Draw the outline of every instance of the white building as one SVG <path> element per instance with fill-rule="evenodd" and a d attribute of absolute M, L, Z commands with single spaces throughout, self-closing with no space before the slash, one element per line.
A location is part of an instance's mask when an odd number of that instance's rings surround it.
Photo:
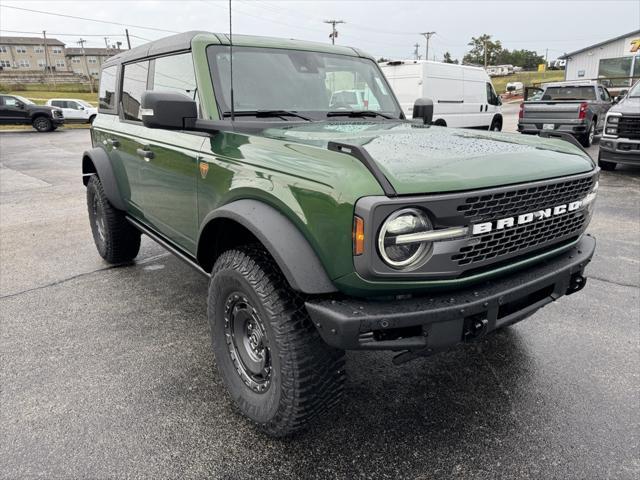
<path fill-rule="evenodd" d="M 633 79 L 640 78 L 640 29 L 620 36 L 564 55 L 558 58 L 566 60 L 565 75 L 565 80 L 596 79 L 600 80 L 605 84 L 611 87 L 629 87 Z"/>

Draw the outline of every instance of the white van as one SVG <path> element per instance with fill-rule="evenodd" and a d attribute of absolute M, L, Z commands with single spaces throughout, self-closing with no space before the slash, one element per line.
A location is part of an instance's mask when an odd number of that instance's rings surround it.
<path fill-rule="evenodd" d="M 503 118 L 501 112 L 501 100 L 495 92 L 489 77 L 483 68 L 420 60 L 405 60 L 379 64 L 394 91 L 407 117 L 411 118 L 415 100 L 419 98 L 429 98 L 433 100 L 434 106 L 433 124 L 452 127 L 483 128 L 498 131 L 502 130 Z"/>

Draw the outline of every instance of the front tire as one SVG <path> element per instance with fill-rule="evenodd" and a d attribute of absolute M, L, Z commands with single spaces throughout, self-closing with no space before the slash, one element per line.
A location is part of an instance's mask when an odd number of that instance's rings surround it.
<path fill-rule="evenodd" d="M 40 116 L 34 119 L 32 123 L 33 128 L 40 132 L 48 132 L 53 130 L 53 125 L 52 121 L 48 118 Z"/>
<path fill-rule="evenodd" d="M 612 171 L 616 169 L 617 164 L 613 162 L 611 162 L 605 161 L 601 159 L 601 155 L 599 152 L 598 160 L 598 164 L 602 170 L 608 171 Z"/>
<path fill-rule="evenodd" d="M 490 126 L 489 130 L 491 131 L 500 132 L 502 129 L 502 119 L 500 118 L 494 118 Z"/>
<path fill-rule="evenodd" d="M 98 252 L 104 260 L 111 264 L 117 264 L 132 261 L 139 253 L 141 236 L 140 232 L 127 221 L 123 212 L 113 207 L 104 193 L 103 187 L 97 175 L 92 175 L 87 185 L 87 201 L 90 224 L 95 244 Z"/>
<path fill-rule="evenodd" d="M 215 263 L 209 288 L 208 315 L 216 364 L 224 383 L 239 411 L 269 435 L 280 437 L 288 435 L 304 427 L 314 418 L 336 405 L 342 395 L 344 380 L 344 352 L 328 346 L 321 338 L 306 312 L 303 300 L 291 290 L 272 258 L 259 247 L 244 247 L 224 252 Z"/>

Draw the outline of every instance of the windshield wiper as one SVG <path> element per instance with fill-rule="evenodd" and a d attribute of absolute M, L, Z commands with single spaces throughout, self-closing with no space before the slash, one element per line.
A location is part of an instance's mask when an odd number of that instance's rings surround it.
<path fill-rule="evenodd" d="M 355 111 L 348 110 L 331 111 L 327 112 L 327 117 L 347 116 L 350 117 L 382 117 L 386 119 L 391 119 L 395 118 L 395 117 L 375 111 L 367 110 L 353 110 Z"/>
<path fill-rule="evenodd" d="M 254 111 L 235 111 L 234 114 L 236 116 L 253 116 L 257 118 L 266 118 L 279 117 L 283 118 L 288 116 L 293 117 L 299 118 L 308 121 L 312 121 L 312 119 L 308 117 L 298 114 L 297 112 L 285 110 L 256 110 Z M 231 111 L 222 112 L 224 117 L 231 117 Z"/>

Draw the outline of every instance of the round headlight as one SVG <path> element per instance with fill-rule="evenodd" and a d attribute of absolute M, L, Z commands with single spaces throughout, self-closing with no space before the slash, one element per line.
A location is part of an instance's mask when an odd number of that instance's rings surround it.
<path fill-rule="evenodd" d="M 417 209 L 403 209 L 391 214 L 383 224 L 379 235 L 378 244 L 380 256 L 389 266 L 398 269 L 416 268 L 427 256 L 431 250 L 431 242 L 408 240 L 407 235 L 417 234 L 433 230 L 432 224 L 425 213 Z"/>

